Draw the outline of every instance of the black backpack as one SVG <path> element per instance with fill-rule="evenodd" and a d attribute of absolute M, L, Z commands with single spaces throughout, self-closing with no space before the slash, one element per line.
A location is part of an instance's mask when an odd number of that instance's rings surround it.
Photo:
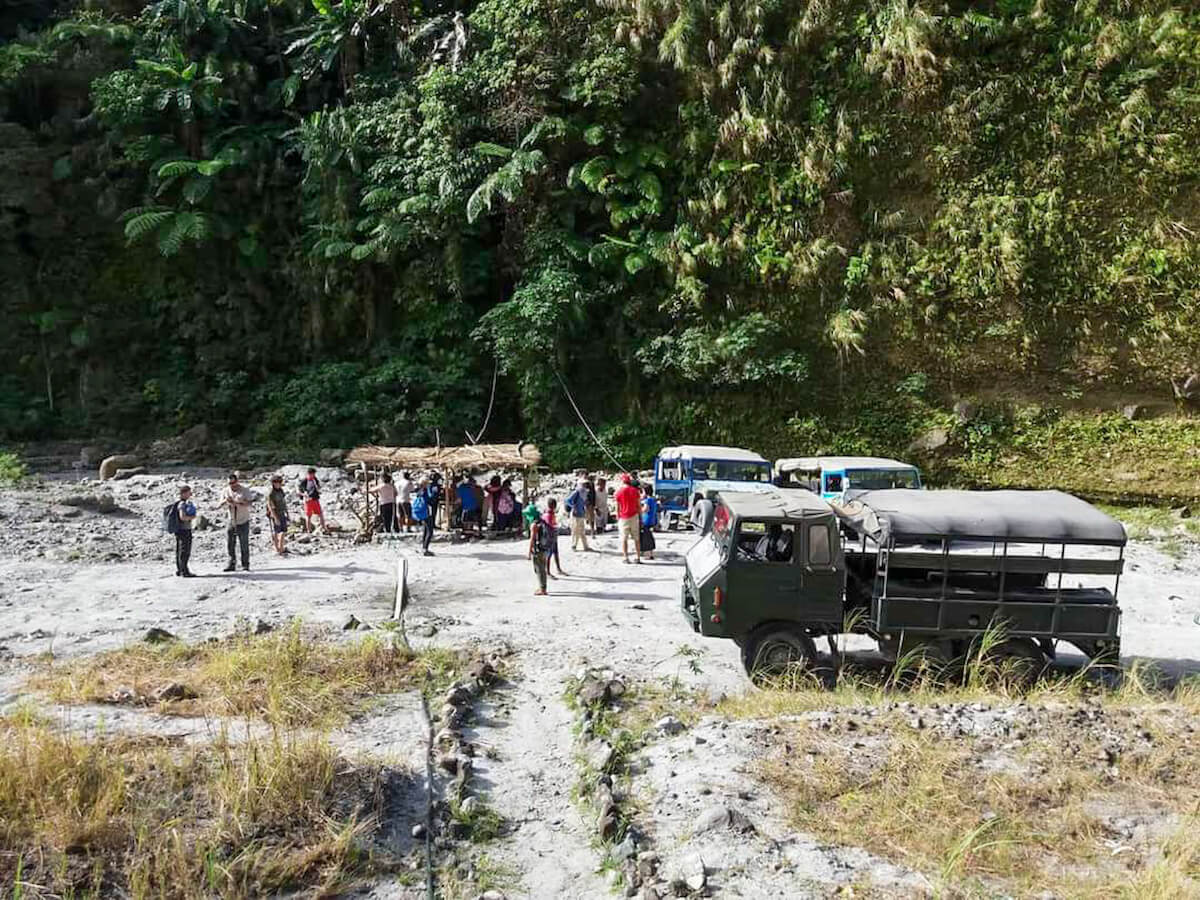
<path fill-rule="evenodd" d="M 553 547 L 553 536 L 551 530 L 551 526 L 542 519 L 538 519 L 536 523 L 539 529 L 536 539 L 536 545 L 538 550 L 543 553 L 549 552 Z"/>
<path fill-rule="evenodd" d="M 169 534 L 177 534 L 180 530 L 179 501 L 171 503 L 163 509 L 163 531 Z"/>

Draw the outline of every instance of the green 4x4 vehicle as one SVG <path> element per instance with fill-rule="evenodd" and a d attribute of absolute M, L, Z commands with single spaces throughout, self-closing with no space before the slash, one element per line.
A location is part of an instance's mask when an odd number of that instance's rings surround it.
<path fill-rule="evenodd" d="M 914 649 L 947 662 L 963 657 L 983 634 L 994 628 L 1004 639 L 992 649 L 992 656 L 1038 672 L 1055 654 L 1059 642 L 1071 643 L 1089 658 L 1115 662 L 1119 657 L 1120 610 L 1116 601 L 1126 536 L 1121 524 L 1078 498 L 1056 491 L 935 491 L 893 489 L 858 492 L 836 508 L 807 490 L 719 494 L 713 529 L 688 551 L 681 593 L 682 611 L 694 630 L 706 636 L 732 638 L 741 647 L 743 664 L 751 677 L 777 673 L 796 665 L 817 669 L 820 664 L 814 638 L 849 633 L 870 635 L 890 659 Z"/>

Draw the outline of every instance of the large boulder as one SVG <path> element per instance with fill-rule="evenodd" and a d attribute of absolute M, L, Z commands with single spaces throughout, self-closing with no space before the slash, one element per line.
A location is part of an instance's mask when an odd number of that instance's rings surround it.
<path fill-rule="evenodd" d="M 193 452 L 201 450 L 208 446 L 211 438 L 209 427 L 205 423 L 200 423 L 186 430 L 180 434 L 178 440 L 183 449 Z"/>
<path fill-rule="evenodd" d="M 147 474 L 147 469 L 143 466 L 133 466 L 128 468 L 118 468 L 112 476 L 113 480 L 125 480 L 130 479 L 136 476 Z"/>
<path fill-rule="evenodd" d="M 978 408 L 976 404 L 968 400 L 960 399 L 953 406 L 953 413 L 959 424 L 963 425 L 967 424 L 975 418 L 978 412 Z"/>
<path fill-rule="evenodd" d="M 103 481 L 112 479 L 119 469 L 126 469 L 138 467 L 139 461 L 138 457 L 132 454 L 117 454 L 105 458 L 101 463 L 99 469 L 99 478 Z"/>
<path fill-rule="evenodd" d="M 909 454 L 930 454 L 942 449 L 950 442 L 950 434 L 945 428 L 935 427 L 922 434 L 911 443 L 908 448 Z"/>

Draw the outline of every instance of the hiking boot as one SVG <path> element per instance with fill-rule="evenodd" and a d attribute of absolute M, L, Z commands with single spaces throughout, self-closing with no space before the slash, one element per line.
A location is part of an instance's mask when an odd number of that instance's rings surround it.
<path fill-rule="evenodd" d="M 232 561 L 222 570 L 225 572 L 233 572 L 236 570 L 236 566 Z"/>
<path fill-rule="evenodd" d="M 187 578 L 191 578 L 198 577 L 196 574 L 189 571 L 184 571 L 186 572 L 181 573 L 181 577 Z"/>

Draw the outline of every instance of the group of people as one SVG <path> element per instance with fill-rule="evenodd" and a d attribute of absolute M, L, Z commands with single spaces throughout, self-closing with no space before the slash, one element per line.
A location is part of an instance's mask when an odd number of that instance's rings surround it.
<path fill-rule="evenodd" d="M 222 506 L 228 514 L 227 533 L 228 562 L 223 571 L 234 572 L 239 559 L 244 572 L 250 568 L 250 534 L 252 509 L 259 499 L 258 495 L 242 483 L 238 472 L 230 472 L 222 499 Z M 190 569 L 194 527 L 199 516 L 190 485 L 179 487 L 179 497 L 164 510 L 164 528 L 175 536 L 175 573 L 177 577 L 196 577 Z M 278 556 L 287 555 L 286 537 L 290 522 L 289 506 L 281 475 L 274 475 L 266 499 L 266 514 L 271 526 L 272 546 Z M 302 521 L 306 531 L 313 531 L 315 518 L 322 531 L 328 531 L 320 500 L 321 488 L 315 468 L 309 468 L 305 477 L 301 478 L 298 485 L 299 500 L 304 513 Z"/>
<path fill-rule="evenodd" d="M 522 511 L 511 481 L 494 475 L 484 488 L 469 474 L 457 477 L 448 497 L 437 471 L 416 480 L 409 472 L 403 472 L 398 485 L 392 475 L 385 472 L 379 484 L 369 489 L 379 497 L 379 527 L 385 532 L 411 531 L 414 526 L 421 527 L 421 552 L 428 557 L 441 504 L 450 502 L 449 526 L 480 534 L 486 527 L 497 533 L 521 532 L 522 521 L 529 531 L 528 558 L 532 560 L 538 583 L 536 594 L 545 595 L 552 568 L 564 576 L 558 549 L 558 500 L 549 498 L 544 511 L 531 501 Z M 587 538 L 605 532 L 614 509 L 623 561 L 641 563 L 644 555 L 653 560 L 661 507 L 650 484 L 638 485 L 631 473 L 624 473 L 610 503 L 607 481 L 584 472 L 563 502 L 569 520 L 572 550 L 591 551 Z M 239 473 L 231 472 L 221 501 L 228 514 L 226 572 L 250 568 L 250 537 L 252 510 L 261 497 L 241 482 Z M 182 577 L 196 577 L 190 569 L 193 529 L 199 516 L 190 486 L 180 486 L 178 499 L 164 510 L 164 528 L 175 536 L 175 575 Z M 286 538 L 291 520 L 289 502 L 282 475 L 273 475 L 264 506 L 271 529 L 271 544 L 277 555 L 287 555 Z M 321 501 L 321 486 L 314 467 L 298 483 L 297 495 L 303 511 L 303 527 L 309 532 L 316 526 L 328 532 Z M 707 502 L 698 494 L 692 521 Z M 711 512 L 699 516 L 711 526 Z"/>
<path fill-rule="evenodd" d="M 624 473 L 621 477 L 622 485 L 613 495 L 623 562 L 629 564 L 631 547 L 637 564 L 641 564 L 643 553 L 653 560 L 655 545 L 654 532 L 659 524 L 659 504 L 651 485 L 636 485 L 632 474 Z M 564 575 L 558 549 L 559 523 L 557 517 L 557 499 L 549 498 L 544 512 L 534 503 L 530 503 L 522 513 L 530 533 L 527 558 L 532 562 L 537 582 L 534 595 L 546 596 L 548 579 L 555 579 L 551 569 L 556 568 L 559 575 Z M 589 529 L 592 536 L 605 531 L 609 514 L 609 503 L 606 480 L 600 478 L 593 483 L 585 474 L 565 499 L 564 505 L 569 516 L 572 550 L 587 552 L 591 550 L 587 540 Z"/>

